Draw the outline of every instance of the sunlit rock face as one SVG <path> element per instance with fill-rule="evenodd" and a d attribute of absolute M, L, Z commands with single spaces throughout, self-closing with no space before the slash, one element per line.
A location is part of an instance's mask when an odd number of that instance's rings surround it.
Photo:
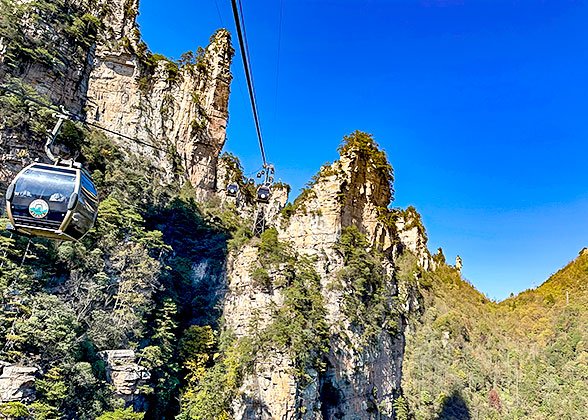
<path fill-rule="evenodd" d="M 88 117 L 111 129 L 141 140 L 158 148 L 151 148 L 122 140 L 131 150 L 144 154 L 158 166 L 166 168 L 168 176 L 174 175 L 175 166 L 179 163 L 202 200 L 215 190 L 217 163 L 218 156 L 225 142 L 231 76 L 230 65 L 233 52 L 228 31 L 220 30 L 211 38 L 211 42 L 195 63 L 189 63 L 179 66 L 164 59 L 154 62 L 135 52 L 140 47 L 140 39 L 126 28 L 134 25 L 134 16 L 132 25 L 128 21 L 115 20 L 115 33 L 126 34 L 98 46 L 92 60 L 93 68 L 89 79 L 87 107 Z M 127 40 L 129 47 L 121 46 L 120 38 Z M 170 154 L 176 155 L 180 162 L 170 159 Z"/>
<path fill-rule="evenodd" d="M 5 362 L 1 362 L 0 385 L 0 402 L 4 403 L 8 402 L 19 401 L 24 402 L 33 400 L 35 395 L 34 385 L 39 369 L 35 367 L 30 367 L 13 365 Z"/>
<path fill-rule="evenodd" d="M 289 354 L 279 349 L 257 356 L 253 372 L 247 376 L 240 390 L 240 396 L 233 404 L 234 418 L 243 419 L 257 418 L 352 419 L 393 418 L 393 401 L 402 393 L 400 388 L 406 318 L 417 305 L 417 292 L 399 281 L 396 275 L 396 260 L 405 249 L 414 253 L 421 267 L 428 268 L 430 256 L 426 248 L 426 238 L 418 228 L 410 226 L 410 214 L 400 211 L 386 210 L 392 198 L 389 182 L 366 155 L 352 150 L 331 165 L 323 168 L 318 178 L 289 217 L 281 216 L 275 223 L 281 241 L 290 243 L 298 254 L 311 257 L 320 279 L 320 291 L 323 296 L 330 338 L 325 367 L 319 371 L 309 368 L 303 381 L 294 374 L 294 364 Z M 383 331 L 367 346 L 344 313 L 344 291 L 329 287 L 345 264 L 336 244 L 344 227 L 355 225 L 367 238 L 370 244 L 382 250 L 384 270 L 388 279 L 386 285 L 387 297 L 398 301 L 397 333 Z M 224 305 L 226 325 L 240 338 L 251 333 L 253 322 L 256 329 L 261 330 L 272 322 L 272 309 L 283 304 L 284 297 L 280 286 L 269 289 L 259 288 L 250 272 L 259 257 L 255 244 L 244 248 L 230 260 L 228 267 L 228 292 Z M 278 285 L 283 273 L 279 267 L 269 275 Z M 384 211 L 391 216 L 387 224 L 380 215 Z"/>
<path fill-rule="evenodd" d="M 13 77 L 30 86 L 51 103 L 63 105 L 69 111 L 86 116 L 87 120 L 141 141 L 141 144 L 115 136 L 110 137 L 126 150 L 143 156 L 159 168 L 162 181 L 168 182 L 176 178 L 191 180 L 199 199 L 209 199 L 216 188 L 217 159 L 225 142 L 231 77 L 230 68 L 233 51 L 228 30 L 219 30 L 211 37 L 210 44 L 203 50 L 188 56 L 179 64 L 156 54 L 151 55 L 141 40 L 137 24 L 138 2 L 118 0 L 100 2 L 84 7 L 103 24 L 92 45 L 79 46 L 61 34 L 53 31 L 49 22 L 29 19 L 27 13 L 23 17 L 23 28 L 34 38 L 52 45 L 58 45 L 56 63 L 51 66 L 31 60 L 5 66 L 5 40 L 0 40 L 0 78 Z M 34 158 L 46 159 L 42 150 L 44 137 L 33 133 L 29 136 L 16 135 L 9 130 L 1 130 L 2 159 L 5 163 L 0 174 L 0 182 L 5 183 L 25 162 Z"/>
<path fill-rule="evenodd" d="M 141 395 L 141 387 L 147 385 L 150 378 L 150 374 L 146 368 L 137 364 L 135 354 L 133 350 L 119 349 L 121 350 L 106 350 L 102 351 L 97 354 L 105 363 L 106 379 L 113 387 L 115 398 L 119 398 L 125 401 L 125 403 L 133 405 L 137 408 L 141 408 L 146 407 Z"/>

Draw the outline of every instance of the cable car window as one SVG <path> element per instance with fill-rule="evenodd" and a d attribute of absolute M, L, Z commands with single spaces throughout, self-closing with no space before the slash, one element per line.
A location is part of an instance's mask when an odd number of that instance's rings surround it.
<path fill-rule="evenodd" d="M 37 172 L 36 170 L 53 172 L 62 173 L 70 175 L 74 175 L 75 171 L 69 168 L 65 168 L 57 166 L 50 165 L 44 164 L 39 164 L 32 166 L 31 170 Z"/>
<path fill-rule="evenodd" d="M 76 177 L 75 173 L 63 173 L 49 172 L 32 169 L 28 169 L 16 181 L 14 197 L 12 201 L 14 209 L 17 213 L 23 212 L 26 215 L 29 203 L 35 199 L 41 199 L 48 203 L 49 211 L 48 220 L 56 220 L 61 216 L 53 213 L 64 213 L 67 211 L 67 205 L 69 198 L 75 189 L 76 181 Z"/>
<path fill-rule="evenodd" d="M 82 171 L 81 182 L 81 186 L 87 190 L 92 194 L 97 197 L 97 192 L 93 183 L 89 180 L 89 176 L 84 172 L 86 171 Z"/>

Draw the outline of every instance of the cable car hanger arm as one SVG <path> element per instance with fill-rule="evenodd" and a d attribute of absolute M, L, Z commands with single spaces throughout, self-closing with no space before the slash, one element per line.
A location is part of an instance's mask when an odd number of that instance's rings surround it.
<path fill-rule="evenodd" d="M 66 111 L 63 109 L 61 113 L 56 113 L 52 115 L 58 119 L 52 131 L 48 131 L 48 135 L 47 140 L 45 144 L 45 152 L 51 161 L 52 161 L 56 164 L 63 160 L 54 155 L 52 150 L 52 146 L 56 137 L 60 130 L 62 126 L 64 121 L 69 118 L 65 113 Z M 75 161 L 73 160 L 64 160 L 63 163 L 73 166 Z"/>

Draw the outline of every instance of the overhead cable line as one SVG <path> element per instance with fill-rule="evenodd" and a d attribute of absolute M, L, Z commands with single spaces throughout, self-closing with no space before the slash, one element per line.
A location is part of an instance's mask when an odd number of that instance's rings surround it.
<path fill-rule="evenodd" d="M 78 121 L 84 124 L 104 131 L 109 133 L 129 140 L 141 145 L 149 147 L 163 152 L 167 152 L 166 150 L 142 141 L 134 137 L 131 137 L 107 128 L 95 123 L 88 121 L 83 117 L 79 115 L 51 105 L 46 104 L 36 99 L 2 85 L 0 85 L 0 90 L 10 93 L 23 99 L 27 100 L 47 109 L 55 111 L 56 113 L 64 116 L 71 120 Z"/>
<path fill-rule="evenodd" d="M 277 114 L 278 94 L 279 83 L 280 63 L 281 42 L 282 32 L 283 8 L 283 0 L 280 0 L 280 10 L 279 19 L 278 38 L 277 56 L 276 77 L 275 94 L 274 105 L 274 124 L 276 119 Z"/>
<path fill-rule="evenodd" d="M 260 147 L 264 169 L 267 165 L 261 131 L 257 109 L 253 84 L 250 67 L 248 50 L 246 47 L 246 40 L 244 40 L 244 35 L 241 26 L 241 20 L 243 19 L 242 12 L 240 18 L 239 13 L 240 7 L 238 8 L 236 0 L 231 0 L 234 18 L 238 36 L 242 59 L 248 86 L 249 94 L 254 117 L 255 124 Z M 244 27 L 244 20 L 243 22 L 243 29 Z M 240 0 L 239 1 L 240 6 Z"/>
<path fill-rule="evenodd" d="M 240 20 L 243 33 L 244 43 L 247 57 L 248 65 L 248 70 L 251 78 L 253 89 L 253 93 L 255 102 L 257 105 L 257 100 L 256 93 L 254 85 L 253 77 L 252 62 L 250 55 L 246 30 L 244 19 L 244 13 L 243 13 L 241 0 L 238 0 L 239 11 L 240 15 Z"/>
<path fill-rule="evenodd" d="M 221 27 L 225 28 L 226 27 L 223 20 L 220 10 L 220 8 L 218 4 L 218 0 L 214 0 L 217 12 L 221 25 Z"/>

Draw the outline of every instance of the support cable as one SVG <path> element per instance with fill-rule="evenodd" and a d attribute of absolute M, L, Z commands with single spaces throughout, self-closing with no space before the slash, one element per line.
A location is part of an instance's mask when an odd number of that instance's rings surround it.
<path fill-rule="evenodd" d="M 32 102 L 44 108 L 52 110 L 58 114 L 66 117 L 71 120 L 80 122 L 83 124 L 99 129 L 106 132 L 129 140 L 141 145 L 149 147 L 163 152 L 167 152 L 166 150 L 142 141 L 134 137 L 131 137 L 107 128 L 95 123 L 88 121 L 83 117 L 79 115 L 51 105 L 48 105 L 36 99 L 2 85 L 0 85 L 0 90 L 10 93 L 21 98 Z"/>
<path fill-rule="evenodd" d="M 244 17 L 239 18 L 239 9 L 236 0 L 231 0 L 234 18 L 237 31 L 243 64 L 247 81 L 250 99 L 253 112 L 256 129 L 263 163 L 264 168 L 267 166 L 263 142 L 261 132 L 254 91 L 250 67 L 248 60 L 248 51 L 246 47 L 243 33 L 241 27 L 241 19 Z"/>
<path fill-rule="evenodd" d="M 226 28 L 225 24 L 224 23 L 218 2 L 218 0 L 214 0 L 217 12 L 221 25 L 221 27 Z"/>
<path fill-rule="evenodd" d="M 254 86 L 253 74 L 252 65 L 252 61 L 250 55 L 248 44 L 248 40 L 246 30 L 244 19 L 244 13 L 243 13 L 241 0 L 238 0 L 239 11 L 240 15 L 240 19 L 241 25 L 243 32 L 244 43 L 247 57 L 248 65 L 248 70 L 251 78 L 253 89 L 253 93 L 255 102 L 257 105 L 257 101 L 256 92 Z"/>

